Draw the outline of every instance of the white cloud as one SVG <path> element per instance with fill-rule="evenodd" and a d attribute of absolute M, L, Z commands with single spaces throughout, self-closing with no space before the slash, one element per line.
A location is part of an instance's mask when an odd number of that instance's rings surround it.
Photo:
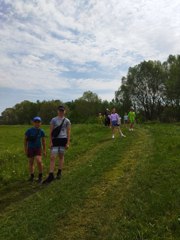
<path fill-rule="evenodd" d="M 66 0 L 41 0 L 37 1 L 9 0 L 2 0 L 0 16 L 0 86 L 10 88 L 10 87 L 22 89 L 28 88 L 33 90 L 42 87 L 47 90 L 56 87 L 60 87 L 70 92 L 73 86 L 74 90 L 79 91 L 89 88 L 103 92 L 106 88 L 110 90 L 113 99 L 115 87 L 118 88 L 122 76 L 129 67 L 139 63 L 140 61 L 152 59 L 165 61 L 169 54 L 179 54 L 180 50 L 179 40 L 180 36 L 180 5 L 178 0 L 171 1 L 169 0 L 129 0 L 125 1 L 113 0 L 86 0 L 82 1 Z M 98 76 L 103 72 L 112 78 L 108 80 Z M 88 73 L 87 77 L 79 77 L 78 73 Z M 64 77 L 64 73 L 71 72 L 71 77 Z M 93 76 L 89 76 L 92 71 Z"/>
<path fill-rule="evenodd" d="M 117 90 L 118 87 L 120 83 L 120 79 L 116 80 L 106 80 L 106 81 L 103 79 L 79 79 L 75 81 L 75 84 L 78 88 L 84 90 L 82 91 L 87 91 L 88 89 L 94 92 L 96 91 L 100 91 L 100 90 L 104 91 L 104 90 L 112 92 L 113 91 Z"/>

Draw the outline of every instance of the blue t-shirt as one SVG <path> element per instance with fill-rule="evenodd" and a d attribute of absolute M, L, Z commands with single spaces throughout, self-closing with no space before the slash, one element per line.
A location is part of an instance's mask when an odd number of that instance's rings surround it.
<path fill-rule="evenodd" d="M 25 136 L 28 138 L 29 137 L 33 137 L 37 135 L 37 137 L 35 141 L 28 140 L 28 148 L 41 148 L 41 138 L 45 137 L 45 134 L 43 130 L 39 128 L 37 128 L 33 127 L 29 129 L 25 132 Z"/>

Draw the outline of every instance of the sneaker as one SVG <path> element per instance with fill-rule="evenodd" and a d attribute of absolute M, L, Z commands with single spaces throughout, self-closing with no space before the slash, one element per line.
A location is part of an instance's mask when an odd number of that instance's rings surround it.
<path fill-rule="evenodd" d="M 28 182 L 33 182 L 34 180 L 34 176 L 30 176 L 30 179 L 29 177 Z"/>
<path fill-rule="evenodd" d="M 46 184 L 52 182 L 54 179 L 54 175 L 49 175 L 42 183 L 42 184 Z"/>
<path fill-rule="evenodd" d="M 122 137 L 126 137 L 123 133 L 121 136 Z"/>
<path fill-rule="evenodd" d="M 114 139 L 114 135 L 112 135 L 112 139 Z"/>

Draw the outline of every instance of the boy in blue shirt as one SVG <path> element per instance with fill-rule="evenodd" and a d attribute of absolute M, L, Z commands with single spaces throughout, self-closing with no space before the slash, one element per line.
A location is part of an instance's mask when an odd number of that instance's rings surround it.
<path fill-rule="evenodd" d="M 44 131 L 40 128 L 41 126 L 41 118 L 39 117 L 34 117 L 33 120 L 33 127 L 29 129 L 25 132 L 24 145 L 24 149 L 27 156 L 29 160 L 29 168 L 30 176 L 29 181 L 33 182 L 34 178 L 34 160 L 36 160 L 38 168 L 39 173 L 38 178 L 38 182 L 41 183 L 42 181 L 43 166 L 42 161 L 42 146 L 43 148 L 43 153 L 46 157 L 46 146 L 45 135 Z"/>

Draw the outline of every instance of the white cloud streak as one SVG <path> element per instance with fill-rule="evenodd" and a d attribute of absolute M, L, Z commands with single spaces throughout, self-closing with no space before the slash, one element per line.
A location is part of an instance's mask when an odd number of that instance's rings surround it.
<path fill-rule="evenodd" d="M 178 54 L 180 50 L 179 40 L 180 36 L 180 5 L 178 0 L 171 1 L 169 0 L 129 0 L 125 1 L 113 0 L 86 0 L 82 1 L 66 0 L 34 0 L 30 1 L 18 0 L 4 0 L 1 7 L 0 18 L 0 86 L 2 87 L 22 89 L 32 89 L 43 88 L 47 91 L 57 87 L 66 90 L 68 95 L 73 90 L 91 90 L 100 92 L 107 90 L 111 91 L 112 100 L 114 92 L 119 87 L 121 77 L 129 67 L 134 65 L 144 60 L 166 60 L 169 54 Z M 104 71 L 104 75 L 111 73 L 111 79 L 97 76 Z M 82 78 L 79 73 L 89 73 L 93 72 L 93 77 L 89 76 Z M 71 75 L 67 76 L 71 71 Z"/>

